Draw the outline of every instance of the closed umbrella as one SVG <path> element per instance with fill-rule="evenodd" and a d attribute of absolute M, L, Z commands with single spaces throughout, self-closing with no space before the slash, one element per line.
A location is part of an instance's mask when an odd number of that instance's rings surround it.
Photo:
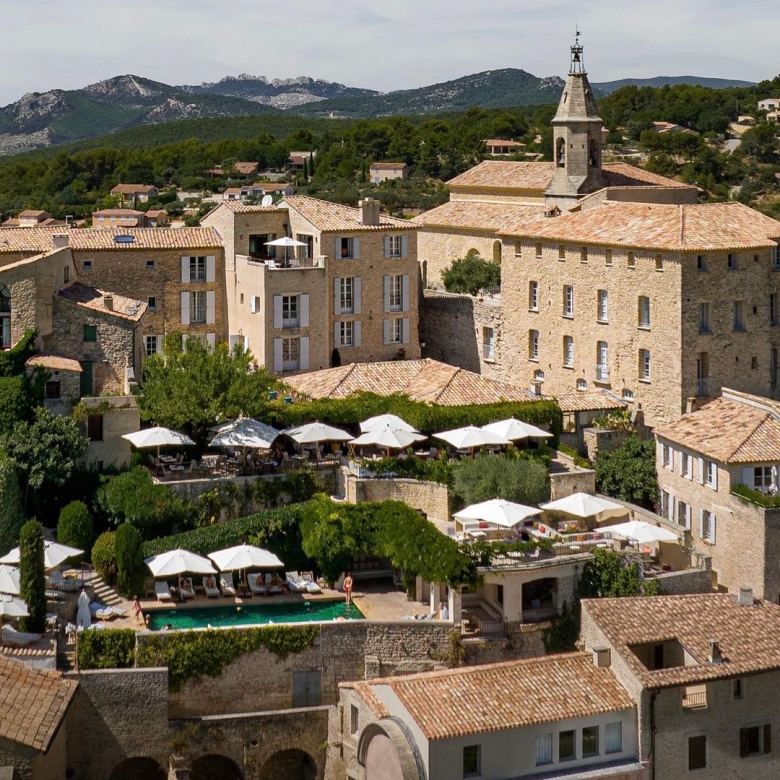
<path fill-rule="evenodd" d="M 19 570 L 13 567 L 5 565 L 0 565 L 0 593 L 18 596 L 20 595 Z"/>
<path fill-rule="evenodd" d="M 196 574 L 215 574 L 216 572 L 210 560 L 189 551 L 179 548 L 145 559 L 144 562 L 150 570 L 153 576 L 161 578 L 187 573 Z"/>
<path fill-rule="evenodd" d="M 507 440 L 512 441 L 528 438 L 552 438 L 553 434 L 543 430 L 537 427 L 513 418 L 504 420 L 483 426 L 483 430 L 493 433 L 502 437 Z"/>
<path fill-rule="evenodd" d="M 383 414 L 368 419 L 360 423 L 360 430 L 364 433 L 373 430 L 382 429 L 389 427 L 395 430 L 399 430 L 413 433 L 417 433 L 416 429 L 397 415 L 391 414 Z"/>
<path fill-rule="evenodd" d="M 30 616 L 27 607 L 26 602 L 19 598 L 6 594 L 0 594 L 0 618 L 5 617 L 13 618 Z"/>
<path fill-rule="evenodd" d="M 607 512 L 613 513 L 618 512 L 627 513 L 626 507 L 615 502 L 585 493 L 579 492 L 551 502 L 540 505 L 542 509 L 562 512 L 583 518 L 595 516 Z"/>
<path fill-rule="evenodd" d="M 77 626 L 86 629 L 90 628 L 91 622 L 91 615 L 89 607 L 90 602 L 89 597 L 86 591 L 83 589 L 78 598 L 77 605 L 77 613 L 76 622 Z"/>
<path fill-rule="evenodd" d="M 44 541 L 44 565 L 46 570 L 54 569 L 61 565 L 66 559 L 84 554 L 84 550 L 65 545 L 52 541 Z M 7 564 L 18 565 L 20 561 L 20 549 L 16 547 L 0 559 L 0 564 Z"/>
<path fill-rule="evenodd" d="M 501 499 L 494 499 L 469 506 L 453 515 L 460 520 L 475 520 L 490 523 L 505 528 L 512 528 L 528 518 L 538 516 L 541 511 L 537 508 L 528 506 Z"/>
<path fill-rule="evenodd" d="M 219 570 L 224 572 L 254 568 L 283 568 L 284 564 L 277 556 L 268 550 L 247 544 L 243 544 L 211 553 L 207 556 L 212 560 Z"/>

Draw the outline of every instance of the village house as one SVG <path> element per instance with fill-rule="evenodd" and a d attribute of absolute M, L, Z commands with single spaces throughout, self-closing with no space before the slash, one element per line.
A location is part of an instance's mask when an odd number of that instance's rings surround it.
<path fill-rule="evenodd" d="M 20 212 L 16 218 L 9 218 L 2 223 L 2 228 L 20 227 L 24 228 L 45 227 L 65 224 L 64 222 L 53 218 L 48 212 L 40 210 L 30 210 L 29 209 Z"/>
<path fill-rule="evenodd" d="M 288 158 L 287 167 L 292 170 L 303 170 L 304 162 L 312 160 L 310 159 L 316 156 L 316 151 L 291 151 Z"/>
<path fill-rule="evenodd" d="M 275 197 L 292 195 L 294 192 L 293 184 L 285 183 L 258 182 L 253 184 L 240 187 L 227 188 L 223 193 L 223 200 L 230 201 L 243 201 L 249 198 L 262 198 L 268 195 Z"/>
<path fill-rule="evenodd" d="M 525 148 L 525 144 L 511 139 L 507 140 L 499 139 L 487 139 L 483 141 L 486 147 L 488 156 L 506 156 L 518 153 Z"/>
<path fill-rule="evenodd" d="M 780 98 L 767 98 L 758 102 L 758 109 L 764 111 L 770 112 L 780 110 Z"/>
<path fill-rule="evenodd" d="M 150 185 L 136 184 L 119 184 L 111 189 L 110 194 L 119 198 L 122 206 L 126 204 L 133 206 L 137 202 L 148 202 L 150 198 L 158 196 L 158 191 L 156 187 Z"/>
<path fill-rule="evenodd" d="M 385 181 L 392 180 L 400 180 L 405 181 L 408 176 L 408 166 L 402 162 L 375 162 L 370 166 L 369 173 L 370 181 L 374 184 L 379 184 Z"/>
<path fill-rule="evenodd" d="M 112 228 L 121 227 L 147 227 L 144 212 L 131 209 L 104 209 L 93 212 L 91 216 L 92 220 L 92 226 L 95 228 L 101 228 L 108 227 Z"/>

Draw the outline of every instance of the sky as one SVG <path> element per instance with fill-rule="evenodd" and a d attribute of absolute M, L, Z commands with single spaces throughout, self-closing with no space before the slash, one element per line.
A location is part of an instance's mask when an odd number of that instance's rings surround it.
<path fill-rule="evenodd" d="M 0 51 L 0 105 L 6 105 L 28 92 L 78 88 L 126 72 L 170 84 L 196 84 L 242 73 L 278 78 L 306 76 L 386 91 L 419 87 L 486 70 L 514 67 L 540 76 L 565 75 L 575 24 L 580 26 L 589 76 L 596 82 L 629 77 L 695 75 L 756 81 L 779 74 L 776 37 L 780 24 L 780 4 L 773 0 L 650 0 L 582 0 L 578 3 L 537 0 L 399 0 L 379 4 L 356 0 L 163 0 L 122 4 L 104 0 L 30 0 L 14 2 L 3 2 L 3 45 Z"/>

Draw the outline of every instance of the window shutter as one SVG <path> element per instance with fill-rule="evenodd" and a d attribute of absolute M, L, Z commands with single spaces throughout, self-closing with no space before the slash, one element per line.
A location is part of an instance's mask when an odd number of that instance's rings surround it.
<path fill-rule="evenodd" d="M 770 753 L 772 749 L 771 738 L 771 724 L 765 724 L 763 727 L 763 753 L 766 754 Z"/>
<path fill-rule="evenodd" d="M 282 295 L 273 295 L 273 327 L 280 330 L 283 326 L 282 299 Z"/>
<path fill-rule="evenodd" d="M 207 343 L 212 352 L 215 347 L 216 341 L 216 337 L 215 333 L 207 333 L 206 336 Z"/>
<path fill-rule="evenodd" d="M 710 519 L 711 525 L 711 531 L 710 533 L 711 537 L 710 539 L 713 545 L 716 544 L 716 518 L 715 514 L 710 515 L 711 521 Z"/>
<path fill-rule="evenodd" d="M 718 472 L 717 465 L 713 460 L 713 483 L 712 487 L 717 491 L 718 487 Z"/>
<path fill-rule="evenodd" d="M 384 294 L 383 312 L 390 312 L 390 276 L 386 275 L 383 278 L 384 290 Z"/>
<path fill-rule="evenodd" d="M 383 342 L 386 346 L 390 343 L 390 319 L 383 319 Z"/>
<path fill-rule="evenodd" d="M 384 236 L 384 257 L 389 259 L 390 255 L 390 244 L 391 240 L 390 236 Z"/>
<path fill-rule="evenodd" d="M 230 335 L 229 338 L 229 347 L 231 351 L 232 352 L 234 348 L 239 342 L 240 337 L 236 335 Z"/>
<path fill-rule="evenodd" d="M 334 236 L 334 258 L 339 259 L 341 258 L 341 236 Z"/>
<path fill-rule="evenodd" d="M 702 539 L 704 538 L 704 510 L 700 508 L 699 515 L 699 538 Z"/>
<path fill-rule="evenodd" d="M 360 239 L 356 236 L 353 240 L 353 251 L 352 256 L 355 260 L 360 258 Z"/>
<path fill-rule="evenodd" d="M 685 527 L 689 530 L 691 529 L 692 519 L 692 508 L 690 504 L 687 504 L 686 506 Z"/>
<path fill-rule="evenodd" d="M 353 314 L 362 314 L 362 277 L 353 277 Z"/>
<path fill-rule="evenodd" d="M 216 295 L 214 291 L 206 291 L 206 324 L 215 324 L 215 299 Z"/>
<path fill-rule="evenodd" d="M 274 371 L 281 372 L 283 369 L 283 338 L 276 338 L 273 340 L 274 346 Z"/>
<path fill-rule="evenodd" d="M 156 338 L 156 353 L 158 354 L 162 354 L 163 350 L 163 336 L 161 335 L 157 335 Z"/>
<path fill-rule="evenodd" d="M 181 316 L 181 324 L 186 325 L 190 324 L 190 292 L 182 292 L 180 296 Z"/>
<path fill-rule="evenodd" d="M 704 484 L 705 480 L 704 464 L 704 460 L 701 456 L 698 459 L 698 480 L 700 484 Z"/>
<path fill-rule="evenodd" d="M 334 280 L 334 314 L 339 316 L 342 312 L 341 309 L 340 298 L 341 278 L 336 277 Z"/>
<path fill-rule="evenodd" d="M 257 313 L 257 303 L 258 299 L 257 297 L 252 295 L 249 300 L 250 308 L 250 312 L 253 314 Z"/>
<path fill-rule="evenodd" d="M 299 368 L 302 370 L 309 370 L 309 337 L 301 337 L 299 343 Z"/>
<path fill-rule="evenodd" d="M 742 472 L 742 483 L 750 487 L 754 487 L 754 475 L 753 468 L 749 467 L 743 467 Z"/>
<path fill-rule="evenodd" d="M 209 284 L 215 282 L 215 256 L 207 256 L 206 261 L 206 280 Z"/>
<path fill-rule="evenodd" d="M 402 309 L 404 312 L 408 312 L 410 307 L 409 295 L 410 289 L 410 278 L 408 274 L 402 276 Z"/>
<path fill-rule="evenodd" d="M 749 741 L 749 733 L 748 729 L 740 729 L 740 757 L 743 758 L 750 756 Z"/>
<path fill-rule="evenodd" d="M 303 294 L 299 296 L 300 314 L 300 327 L 309 327 L 309 304 L 310 296 L 307 294 Z"/>
<path fill-rule="evenodd" d="M 401 238 L 401 256 L 404 258 L 408 257 L 408 236 L 404 234 Z"/>
<path fill-rule="evenodd" d="M 187 256 L 181 256 L 181 283 L 190 283 L 190 258 Z"/>
<path fill-rule="evenodd" d="M 360 347 L 362 344 L 362 334 L 361 321 L 356 319 L 353 324 L 353 345 L 356 347 Z"/>
<path fill-rule="evenodd" d="M 675 496 L 670 494 L 669 501 L 669 508 L 668 519 L 672 522 L 674 522 L 676 513 L 677 500 Z"/>
<path fill-rule="evenodd" d="M 409 330 L 409 318 L 402 318 L 402 343 L 408 344 L 410 339 Z"/>
<path fill-rule="evenodd" d="M 334 323 L 333 342 L 334 348 L 339 348 L 341 345 L 340 337 L 341 333 L 340 325 L 339 321 Z"/>

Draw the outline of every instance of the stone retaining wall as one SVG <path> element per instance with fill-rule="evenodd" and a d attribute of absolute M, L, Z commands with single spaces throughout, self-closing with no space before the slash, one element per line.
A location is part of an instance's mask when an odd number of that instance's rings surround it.
<path fill-rule="evenodd" d="M 413 508 L 425 512 L 428 517 L 443 520 L 450 519 L 450 500 L 447 485 L 431 482 L 424 482 L 412 479 L 361 479 L 350 474 L 345 474 L 345 499 L 350 502 L 397 500 L 405 502 Z"/>

